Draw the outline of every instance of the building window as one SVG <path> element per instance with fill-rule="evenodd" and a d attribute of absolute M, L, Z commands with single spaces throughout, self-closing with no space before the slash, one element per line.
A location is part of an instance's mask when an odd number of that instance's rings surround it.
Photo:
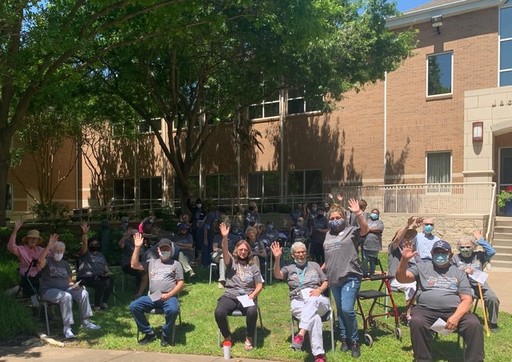
<path fill-rule="evenodd" d="M 512 4 L 508 4 L 500 9 L 500 57 L 499 80 L 500 86 L 508 86 L 512 85 Z"/>
<path fill-rule="evenodd" d="M 434 152 L 432 153 L 427 153 L 427 172 L 426 179 L 427 183 L 451 183 L 451 152 Z"/>
<path fill-rule="evenodd" d="M 13 210 L 13 197 L 12 186 L 11 184 L 7 184 L 6 189 L 6 210 Z"/>
<path fill-rule="evenodd" d="M 120 178 L 118 179 L 114 179 L 114 193 L 113 204 L 118 206 L 125 205 L 129 205 L 134 204 L 135 200 L 135 180 L 132 178 Z"/>
<path fill-rule="evenodd" d="M 453 81 L 452 77 L 453 53 L 451 52 L 436 54 L 427 56 L 427 96 L 433 96 L 447 94 L 451 94 Z"/>
<path fill-rule="evenodd" d="M 146 178 L 140 178 L 140 204 L 141 208 L 146 209 L 150 209 L 157 208 L 161 207 L 162 203 L 162 181 L 161 177 L 148 177 Z"/>
<path fill-rule="evenodd" d="M 232 178 L 230 174 L 218 174 L 214 175 L 206 175 L 205 182 L 205 190 L 206 198 L 218 201 L 218 204 L 228 204 L 231 202 L 232 194 Z"/>
<path fill-rule="evenodd" d="M 304 198 L 309 198 L 321 195 L 322 191 L 322 170 L 305 170 L 301 171 L 292 171 L 288 172 L 288 196 L 298 196 Z"/>
<path fill-rule="evenodd" d="M 251 199 L 259 199 L 263 200 L 271 198 L 277 198 L 280 196 L 279 173 L 272 171 L 264 172 L 248 173 L 248 197 Z"/>
<path fill-rule="evenodd" d="M 323 107 L 323 97 L 320 95 L 313 96 L 309 96 L 302 90 L 292 89 L 288 89 L 288 105 L 287 109 L 289 114 L 299 114 L 307 112 L 321 111 Z"/>
<path fill-rule="evenodd" d="M 280 105 L 279 107 L 280 101 L 279 94 L 277 91 L 276 93 L 260 103 L 249 106 L 249 118 L 252 119 L 274 117 L 279 116 L 280 112 Z"/>
<path fill-rule="evenodd" d="M 189 196 L 192 198 L 194 198 L 190 200 L 194 203 L 196 198 L 200 198 L 199 176 L 197 175 L 193 175 L 195 176 L 188 176 Z M 176 200 L 180 200 L 181 193 L 182 193 L 180 188 L 176 180 L 176 178 L 174 178 L 174 199 Z"/>
<path fill-rule="evenodd" d="M 140 120 L 138 125 L 139 133 L 146 134 L 156 132 L 160 132 L 161 130 L 161 122 L 160 118 L 155 118 L 152 120 L 153 125 L 150 125 L 147 121 L 143 120 Z"/>

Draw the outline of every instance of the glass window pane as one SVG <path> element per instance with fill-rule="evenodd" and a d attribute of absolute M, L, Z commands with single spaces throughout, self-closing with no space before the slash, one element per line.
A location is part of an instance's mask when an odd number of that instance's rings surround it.
<path fill-rule="evenodd" d="M 312 194 L 321 194 L 322 192 L 322 171 L 320 170 L 311 170 L 305 172 L 305 193 L 309 195 Z"/>
<path fill-rule="evenodd" d="M 264 173 L 264 189 L 265 197 L 275 197 L 280 195 L 279 173 L 277 172 L 268 172 Z"/>
<path fill-rule="evenodd" d="M 264 117 L 269 117 L 278 116 L 279 114 L 279 102 L 274 102 L 270 103 L 265 103 L 264 108 Z"/>
<path fill-rule="evenodd" d="M 206 197 L 209 199 L 216 199 L 218 196 L 218 191 L 219 187 L 218 180 L 218 175 L 207 175 L 205 179 L 205 189 Z"/>
<path fill-rule="evenodd" d="M 428 57 L 428 95 L 434 95 L 451 93 L 452 89 L 451 82 L 452 74 L 451 76 L 452 68 L 452 53 L 445 53 L 443 54 L 433 55 Z"/>
<path fill-rule="evenodd" d="M 262 181 L 263 177 L 262 173 L 249 173 L 248 176 L 248 197 L 251 198 L 261 198 L 262 196 Z"/>
<path fill-rule="evenodd" d="M 508 40 L 510 41 L 505 41 L 501 42 L 500 55 L 500 69 L 503 70 L 508 69 L 512 69 L 512 40 Z"/>
<path fill-rule="evenodd" d="M 323 109 L 324 104 L 323 100 L 323 96 L 319 95 L 315 96 L 309 97 L 306 98 L 306 112 L 318 111 L 322 111 Z"/>
<path fill-rule="evenodd" d="M 148 123 L 144 121 L 140 121 L 139 124 L 139 132 L 142 133 L 148 133 L 150 131 L 150 127 Z"/>
<path fill-rule="evenodd" d="M 151 199 L 154 200 L 158 200 L 162 199 L 162 182 L 161 177 L 155 177 L 151 178 Z"/>
<path fill-rule="evenodd" d="M 303 180 L 304 176 L 304 172 L 302 171 L 290 171 L 292 172 L 288 172 L 288 195 L 303 195 L 304 193 L 304 184 Z"/>
<path fill-rule="evenodd" d="M 506 8 L 502 8 L 500 12 L 500 35 L 501 39 L 508 38 L 512 38 L 512 7 L 508 7 Z"/>
<path fill-rule="evenodd" d="M 304 113 L 305 109 L 304 108 L 304 99 L 302 98 L 296 98 L 298 99 L 293 99 L 288 101 L 288 114 L 295 114 Z"/>
<path fill-rule="evenodd" d="M 223 175 L 219 175 L 219 196 L 217 197 L 224 199 L 230 199 L 232 195 L 232 184 L 231 175 L 227 174 Z"/>
<path fill-rule="evenodd" d="M 114 182 L 114 192 L 113 190 L 114 198 L 117 200 L 123 200 L 124 198 L 124 180 L 122 179 L 115 179 Z"/>
<path fill-rule="evenodd" d="M 508 86 L 512 85 L 512 71 L 505 71 L 500 73 L 500 86 Z"/>
<path fill-rule="evenodd" d="M 135 184 L 134 179 L 125 179 L 124 182 L 125 180 L 124 192 L 125 190 L 124 198 L 126 201 L 127 202 L 134 202 L 135 196 L 135 192 L 134 187 L 135 189 Z"/>
<path fill-rule="evenodd" d="M 262 105 L 253 105 L 249 107 L 249 119 L 262 118 L 263 116 Z"/>
<path fill-rule="evenodd" d="M 151 183 L 150 178 L 141 178 L 140 181 L 140 199 L 143 200 L 149 200 L 151 197 Z"/>
<path fill-rule="evenodd" d="M 451 157 L 449 152 L 444 153 L 431 153 L 427 155 L 427 183 L 446 183 L 450 182 L 451 178 L 451 169 L 450 161 Z"/>

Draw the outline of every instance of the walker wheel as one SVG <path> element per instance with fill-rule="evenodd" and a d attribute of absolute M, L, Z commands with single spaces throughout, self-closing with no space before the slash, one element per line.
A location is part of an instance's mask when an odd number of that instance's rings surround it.
<path fill-rule="evenodd" d="M 373 338 L 367 333 L 365 333 L 364 336 L 365 344 L 370 347 L 372 346 L 373 342 Z"/>
<path fill-rule="evenodd" d="M 400 328 L 396 327 L 395 330 L 395 336 L 401 343 L 402 339 L 402 333 Z"/>

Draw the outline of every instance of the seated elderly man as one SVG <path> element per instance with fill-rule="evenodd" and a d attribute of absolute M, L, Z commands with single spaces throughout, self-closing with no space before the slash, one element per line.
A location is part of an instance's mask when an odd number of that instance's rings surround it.
<path fill-rule="evenodd" d="M 475 270 L 482 271 L 485 265 L 496 253 L 495 249 L 483 238 L 482 234 L 478 229 L 473 232 L 474 237 L 468 236 L 463 237 L 458 243 L 458 247 L 459 253 L 454 255 L 451 262 L 460 269 L 465 271 L 470 276 Z M 469 278 L 470 284 L 476 296 L 483 297 L 479 294 L 482 293 L 489 319 L 490 327 L 492 332 L 498 332 L 498 316 L 500 302 L 497 296 L 490 287 L 487 282 L 478 287 L 478 282 L 471 278 Z M 477 246 L 481 247 L 483 250 L 477 250 Z"/>
<path fill-rule="evenodd" d="M 412 242 L 405 242 L 402 246 L 402 256 L 396 272 L 396 279 L 402 283 L 410 283 L 416 281 L 418 291 L 416 300 L 417 304 L 412 310 L 410 326 L 411 338 L 415 361 L 432 361 L 430 342 L 432 334 L 429 327 L 440 318 L 446 322 L 445 328 L 449 330 L 457 330 L 462 336 L 466 344 L 465 358 L 467 362 L 484 361 L 484 353 L 483 330 L 477 317 L 469 313 L 473 301 L 471 288 L 466 273 L 449 262 L 452 255 L 450 244 L 440 239 L 433 244 L 431 252 L 432 260 L 424 260 L 408 266 L 408 261 L 417 254 L 413 250 Z"/>
<path fill-rule="evenodd" d="M 156 308 L 164 310 L 165 323 L 162 329 L 161 342 L 161 346 L 165 347 L 169 345 L 169 338 L 171 335 L 172 329 L 179 312 L 179 306 L 178 295 L 185 285 L 182 265 L 177 261 L 172 258 L 173 252 L 173 243 L 168 239 L 161 239 L 157 245 L 158 257 L 151 252 L 146 253 L 146 258 L 142 264 L 139 260 L 139 254 L 143 244 L 144 238 L 142 234 L 136 233 L 134 236 L 134 249 L 131 261 L 131 268 L 139 270 L 145 269 L 149 277 L 149 295 L 139 297 L 130 304 L 129 308 L 134 318 L 138 328 L 145 336 L 138 343 L 142 345 L 148 344 L 156 339 L 156 335 L 149 323 L 145 314 Z"/>

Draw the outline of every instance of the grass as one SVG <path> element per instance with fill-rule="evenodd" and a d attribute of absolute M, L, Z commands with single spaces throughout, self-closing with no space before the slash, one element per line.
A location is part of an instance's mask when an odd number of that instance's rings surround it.
<path fill-rule="evenodd" d="M 222 356 L 222 350 L 217 347 L 217 328 L 213 315 L 217 300 L 222 294 L 222 290 L 217 288 L 216 283 L 208 284 L 208 269 L 197 268 L 196 282 L 187 284 L 186 291 L 180 295 L 182 323 L 176 330 L 176 346 L 164 348 L 157 342 L 144 346 L 138 345 L 136 339 L 137 329 L 127 307 L 132 287 L 133 279 L 129 278 L 125 293 L 121 292 L 120 275 L 117 279 L 117 293 L 124 301 L 117 300 L 117 305 L 104 312 L 96 313 L 93 320 L 102 326 L 102 330 L 83 332 L 75 325 L 74 330 L 79 332 L 76 342 L 66 342 L 71 346 L 101 349 L 129 350 Z M 230 317 L 229 320 L 234 338 L 232 352 L 233 358 L 249 358 L 282 361 L 312 361 L 308 342 L 306 351 L 297 352 L 290 349 L 290 321 L 288 289 L 284 282 L 275 282 L 265 287 L 259 298 L 264 328 L 258 330 L 258 348 L 248 352 L 244 351 L 245 319 Z M 408 327 L 399 325 L 403 335 L 402 342 L 396 339 L 394 333 L 394 318 L 377 317 L 376 327 L 368 330 L 374 341 L 371 347 L 365 345 L 361 347 L 362 355 L 359 361 L 411 361 L 413 357 Z M 485 339 L 486 361 L 500 361 L 509 360 L 512 347 L 512 316 L 506 313 L 500 313 L 500 331 Z M 460 361 L 462 356 L 456 335 L 442 337 L 431 343 L 435 361 Z M 62 337 L 62 326 L 60 318 L 52 323 L 52 331 L 58 338 Z M 150 322 L 157 330 L 163 321 L 163 315 L 150 315 Z M 328 329 L 328 323 L 324 323 L 324 347 L 329 351 L 331 347 Z M 342 359 L 338 341 L 336 351 L 327 353 L 328 360 Z M 364 281 L 361 290 L 378 288 L 378 283 Z M 395 302 L 403 308 L 404 302 L 403 294 L 394 293 Z M 369 305 L 366 301 L 363 306 L 363 312 L 368 313 Z M 40 331 L 44 331 L 44 321 L 39 326 Z M 362 321 L 359 325 L 362 338 Z M 481 309 L 476 313 L 481 317 Z M 345 353 L 344 358 L 350 358 Z"/>

